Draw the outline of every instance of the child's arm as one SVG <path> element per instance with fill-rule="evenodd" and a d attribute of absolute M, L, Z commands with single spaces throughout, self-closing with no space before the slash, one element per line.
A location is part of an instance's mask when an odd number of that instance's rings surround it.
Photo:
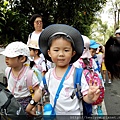
<path fill-rule="evenodd" d="M 42 91 L 39 89 L 37 89 L 34 94 L 33 98 L 32 98 L 35 102 L 39 102 L 41 97 Z M 36 114 L 34 110 L 32 109 L 36 106 L 30 104 L 30 102 L 26 108 L 26 111 L 28 114 L 36 116 Z"/>
<path fill-rule="evenodd" d="M 39 89 L 39 84 L 37 85 L 32 89 L 35 91 L 38 89 Z"/>
<path fill-rule="evenodd" d="M 93 83 L 92 84 L 92 80 L 91 79 L 89 83 L 89 87 L 88 94 L 84 96 L 83 95 L 83 100 L 88 103 L 92 103 L 96 101 L 98 98 L 100 94 L 100 90 L 98 85 L 97 87 L 97 82 Z"/>

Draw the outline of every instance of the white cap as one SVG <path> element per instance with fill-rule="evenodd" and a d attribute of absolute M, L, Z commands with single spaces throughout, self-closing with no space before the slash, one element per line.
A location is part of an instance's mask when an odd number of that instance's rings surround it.
<path fill-rule="evenodd" d="M 8 45 L 5 49 L 5 50 L 0 53 L 1 54 L 7 57 L 13 58 L 14 57 L 18 57 L 16 56 L 23 55 L 29 57 L 30 56 L 30 52 L 28 47 L 25 43 L 17 41 L 15 42 L 13 42 L 9 44 Z"/>
<path fill-rule="evenodd" d="M 90 44 L 90 39 L 86 36 L 82 35 L 82 36 L 84 43 L 84 50 L 82 55 L 81 58 L 91 58 L 92 57 L 89 50 Z"/>
<path fill-rule="evenodd" d="M 117 29 L 115 33 L 116 34 L 120 33 L 120 29 Z"/>
<path fill-rule="evenodd" d="M 30 40 L 29 45 L 28 43 L 28 47 L 36 49 L 39 49 L 38 42 L 35 40 Z"/>

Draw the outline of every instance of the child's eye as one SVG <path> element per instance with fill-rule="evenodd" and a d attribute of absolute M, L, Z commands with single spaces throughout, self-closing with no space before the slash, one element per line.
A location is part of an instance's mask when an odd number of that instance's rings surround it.
<path fill-rule="evenodd" d="M 53 50 L 57 52 L 59 50 Z"/>
<path fill-rule="evenodd" d="M 69 50 L 65 50 L 65 52 L 69 52 Z"/>

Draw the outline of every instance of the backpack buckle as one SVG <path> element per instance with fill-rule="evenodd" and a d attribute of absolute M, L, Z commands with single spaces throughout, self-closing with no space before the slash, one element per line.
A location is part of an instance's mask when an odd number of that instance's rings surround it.
<path fill-rule="evenodd" d="M 71 99 L 73 99 L 75 95 L 75 91 L 73 91 L 71 97 L 70 95 Z"/>

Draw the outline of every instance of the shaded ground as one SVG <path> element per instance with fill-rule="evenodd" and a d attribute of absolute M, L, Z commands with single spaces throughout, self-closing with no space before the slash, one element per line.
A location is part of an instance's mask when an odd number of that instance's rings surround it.
<path fill-rule="evenodd" d="M 106 83 L 105 87 L 106 85 L 105 89 L 106 87 L 105 96 L 105 100 L 104 98 L 105 102 L 106 110 L 108 115 L 120 115 L 120 80 L 114 80 L 112 84 L 110 84 Z"/>

